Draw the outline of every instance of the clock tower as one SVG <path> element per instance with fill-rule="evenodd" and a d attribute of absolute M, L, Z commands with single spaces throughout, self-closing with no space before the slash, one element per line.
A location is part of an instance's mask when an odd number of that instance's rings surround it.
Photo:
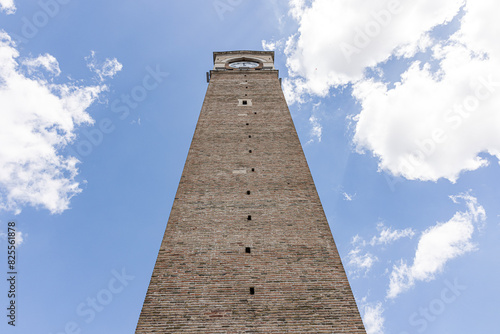
<path fill-rule="evenodd" d="M 274 66 L 274 52 L 256 51 L 214 52 L 214 67 L 207 75 L 209 84 L 188 155 L 137 326 L 137 333 L 366 333 L 303 152 L 281 88 L 278 71 Z"/>

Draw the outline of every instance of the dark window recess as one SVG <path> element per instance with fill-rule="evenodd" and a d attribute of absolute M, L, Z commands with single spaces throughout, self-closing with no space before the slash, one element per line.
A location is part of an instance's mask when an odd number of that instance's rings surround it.
<path fill-rule="evenodd" d="M 248 221 L 252 220 L 252 216 L 250 215 L 248 215 L 247 220 L 250 220 Z"/>
<path fill-rule="evenodd" d="M 249 194 L 251 193 L 248 189 L 247 194 L 247 195 L 251 195 Z"/>
<path fill-rule="evenodd" d="M 245 100 L 243 100 L 242 103 L 243 105 L 247 105 L 247 101 Z"/>
<path fill-rule="evenodd" d="M 255 288 L 254 287 L 250 287 L 250 294 L 253 295 L 255 294 Z"/>
<path fill-rule="evenodd" d="M 250 247 L 246 247 L 245 250 L 246 253 L 251 253 L 251 248 Z"/>
<path fill-rule="evenodd" d="M 250 135 L 247 137 L 252 138 L 252 136 Z"/>
<path fill-rule="evenodd" d="M 251 171 L 254 172 L 255 170 L 255 168 L 252 168 Z"/>
<path fill-rule="evenodd" d="M 249 153 L 252 153 L 252 150 L 249 150 Z"/>

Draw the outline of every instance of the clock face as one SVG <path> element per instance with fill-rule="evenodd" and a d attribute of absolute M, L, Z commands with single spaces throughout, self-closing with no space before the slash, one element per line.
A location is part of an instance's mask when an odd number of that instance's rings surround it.
<path fill-rule="evenodd" d="M 240 68 L 244 67 L 249 68 L 255 68 L 259 66 L 259 63 L 250 61 L 237 61 L 239 62 L 234 62 L 229 64 L 230 67 L 235 68 Z"/>

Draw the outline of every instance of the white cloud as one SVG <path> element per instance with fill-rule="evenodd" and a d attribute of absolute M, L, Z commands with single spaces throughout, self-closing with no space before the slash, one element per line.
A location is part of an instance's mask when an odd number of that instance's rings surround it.
<path fill-rule="evenodd" d="M 360 100 L 363 110 L 359 116 L 354 140 L 359 149 L 371 150 L 380 160 L 379 167 L 395 175 L 411 179 L 435 181 L 444 177 L 455 183 L 461 172 L 474 170 L 488 165 L 488 161 L 478 155 L 484 151 L 500 160 L 500 140 L 497 135 L 500 130 L 500 116 L 497 110 L 500 103 L 500 48 L 497 42 L 497 37 L 500 32 L 500 25 L 494 13 L 500 11 L 500 3 L 489 0 L 467 1 L 461 27 L 448 41 L 436 44 L 433 48 L 433 57 L 439 61 L 439 72 L 433 72 L 428 65 L 422 65 L 416 62 L 403 74 L 401 82 L 391 89 L 382 84 L 367 80 L 358 83 L 354 89 L 354 96 Z"/>
<path fill-rule="evenodd" d="M 7 14 L 14 14 L 16 10 L 15 3 L 14 5 L 14 0 L 0 0 L 0 11 L 4 11 Z"/>
<path fill-rule="evenodd" d="M 441 70 L 437 73 L 433 73 L 428 65 L 421 66 L 417 61 L 403 74 L 401 83 L 390 89 L 385 85 L 369 79 L 355 84 L 353 95 L 361 102 L 363 110 L 358 118 L 354 140 L 359 150 L 369 150 L 380 159 L 379 167 L 397 176 L 401 176 L 413 180 L 429 180 L 434 181 L 444 177 L 455 183 L 461 172 L 475 170 L 488 164 L 487 160 L 477 155 L 482 152 L 487 152 L 500 159 L 500 138 L 496 135 L 500 130 L 500 115 L 497 111 L 500 100 L 500 58 L 486 59 L 477 57 L 474 52 L 458 43 L 449 46 L 436 45 L 434 53 L 436 57 L 441 57 Z"/>
<path fill-rule="evenodd" d="M 115 76 L 123 68 L 122 64 L 118 62 L 116 58 L 111 59 L 107 58 L 103 63 L 99 63 L 96 59 L 94 50 L 92 51 L 90 56 L 85 58 L 88 63 L 87 65 L 90 70 L 98 75 L 101 81 L 103 81 L 107 78 L 111 78 Z"/>
<path fill-rule="evenodd" d="M 490 0 L 443 0 L 405 1 L 315 0 L 309 5 L 303 0 L 290 1 L 290 13 L 299 23 L 299 31 L 290 37 L 285 50 L 290 77 L 283 84 L 288 103 L 306 102 L 308 94 L 326 96 L 331 87 L 353 83 L 353 96 L 359 101 L 362 108 L 361 113 L 354 119 L 357 123 L 353 140 L 359 152 L 370 152 L 379 159 L 379 169 L 412 180 L 436 181 L 443 177 L 455 183 L 461 173 L 487 166 L 489 162 L 481 153 L 486 153 L 500 160 L 500 115 L 497 111 L 500 100 L 500 45 L 497 41 L 500 30 L 500 23 L 496 16 L 500 9 L 500 3 Z M 388 84 L 364 77 L 368 68 L 380 74 L 380 65 L 397 57 L 411 57 L 424 50 L 430 50 L 431 62 L 410 61 L 399 82 Z M 437 36 L 431 38 L 430 32 L 433 28 L 450 22 L 462 8 L 463 13 L 458 30 L 450 37 Z"/>
<path fill-rule="evenodd" d="M 76 158 L 61 155 L 60 151 L 75 139 L 75 127 L 84 124 L 93 124 L 93 120 L 86 110 L 107 86 L 78 86 L 72 83 L 55 84 L 38 77 L 31 77 L 23 72 L 17 60 L 19 54 L 9 36 L 0 30 L 0 115 L 0 197 L 0 210 L 11 210 L 17 212 L 25 205 L 47 208 L 51 213 L 60 213 L 68 208 L 71 197 L 80 192 L 79 183 L 74 180 L 79 170 L 75 167 L 78 162 Z M 50 54 L 33 59 L 29 59 L 22 62 L 31 70 L 36 66 L 43 66 L 53 75 L 60 73 L 56 60 Z"/>
<path fill-rule="evenodd" d="M 291 0 L 290 5 L 290 13 L 299 23 L 299 30 L 289 43 L 287 64 L 290 76 L 299 78 L 290 81 L 290 88 L 297 96 L 307 92 L 325 97 L 330 87 L 356 81 L 362 79 L 366 68 L 374 67 L 378 64 L 387 61 L 394 53 L 412 55 L 409 50 L 417 50 L 430 44 L 423 38 L 429 30 L 436 26 L 450 21 L 457 13 L 465 0 L 424 0 L 420 1 L 378 0 L 367 1 L 359 0 L 314 0 L 309 7 L 303 0 Z"/>
<path fill-rule="evenodd" d="M 367 304 L 363 305 L 363 321 L 367 334 L 384 334 L 384 324 L 385 320 L 383 316 L 384 308 L 383 310 L 382 303 L 378 302 L 377 304 Z"/>
<path fill-rule="evenodd" d="M 394 230 L 390 227 L 386 227 L 383 223 L 379 223 L 376 228 L 380 231 L 379 236 L 374 236 L 371 240 L 369 244 L 373 246 L 378 245 L 385 245 L 390 244 L 402 238 L 411 238 L 415 235 L 415 231 L 411 228 L 409 228 L 402 230 Z"/>
<path fill-rule="evenodd" d="M 468 194 L 462 194 L 451 198 L 455 202 L 461 200 L 465 202 L 467 209 L 465 212 L 458 212 L 448 221 L 444 223 L 439 223 L 423 232 L 418 243 L 417 249 L 411 267 L 403 259 L 399 264 L 394 266 L 390 278 L 389 288 L 387 292 L 387 298 L 395 298 L 401 293 L 409 289 L 415 285 L 416 281 L 429 281 L 434 279 L 436 274 L 442 272 L 447 262 L 466 253 L 473 251 L 477 248 L 472 241 L 473 234 L 477 226 L 483 224 L 486 219 L 486 214 L 484 208 L 478 204 L 477 199 Z"/>

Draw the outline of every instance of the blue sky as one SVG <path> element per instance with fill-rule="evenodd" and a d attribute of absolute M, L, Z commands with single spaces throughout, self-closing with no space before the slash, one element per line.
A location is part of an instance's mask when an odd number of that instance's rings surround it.
<path fill-rule="evenodd" d="M 496 280 L 500 273 L 499 246 L 500 230 L 499 189 L 500 125 L 500 60 L 498 6 L 493 0 L 354 1 L 334 0 L 249 1 L 245 0 L 187 1 L 72 1 L 64 0 L 18 1 L 0 0 L 0 246 L 2 278 L 7 276 L 7 223 L 15 220 L 18 232 L 17 327 L 10 327 L 2 314 L 1 333 L 133 333 L 136 325 L 207 86 L 205 75 L 212 67 L 212 52 L 243 49 L 274 50 L 287 100 L 312 173 L 368 333 L 495 333 L 500 291 Z M 8 304 L 6 279 L 0 280 L 0 304 L 4 314 Z"/>

